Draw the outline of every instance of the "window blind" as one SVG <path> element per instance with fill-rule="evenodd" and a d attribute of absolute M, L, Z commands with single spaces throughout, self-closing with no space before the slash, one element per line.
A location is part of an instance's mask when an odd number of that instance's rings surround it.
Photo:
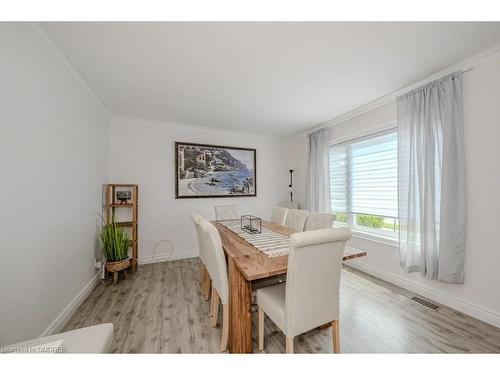
<path fill-rule="evenodd" d="M 349 213 L 348 204 L 348 188 L 347 153 L 347 145 L 342 146 L 334 147 L 330 147 L 329 153 L 330 155 L 330 185 L 331 207 L 331 211 L 339 213 Z"/>
<path fill-rule="evenodd" d="M 330 147 L 330 175 L 332 211 L 337 212 L 374 215 L 394 218 L 398 217 L 397 168 L 397 136 L 396 129 Z"/>

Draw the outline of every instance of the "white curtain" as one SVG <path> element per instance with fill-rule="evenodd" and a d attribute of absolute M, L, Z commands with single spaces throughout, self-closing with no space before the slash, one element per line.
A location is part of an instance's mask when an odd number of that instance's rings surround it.
<path fill-rule="evenodd" d="M 312 212 L 331 212 L 330 193 L 329 155 L 328 129 L 325 128 L 309 134 L 309 148 L 306 191 L 306 209 Z"/>
<path fill-rule="evenodd" d="M 455 72 L 398 98 L 397 102 L 398 118 L 398 151 L 399 199 L 400 264 L 409 272 L 419 271 L 425 277 L 452 283 L 464 283 L 465 229 L 466 216 L 465 205 L 465 180 L 462 87 L 462 72 Z"/>

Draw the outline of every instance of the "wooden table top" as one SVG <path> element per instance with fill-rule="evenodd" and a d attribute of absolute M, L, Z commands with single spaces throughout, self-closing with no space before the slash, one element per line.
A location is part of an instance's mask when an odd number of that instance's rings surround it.
<path fill-rule="evenodd" d="M 256 280 L 287 273 L 288 256 L 270 257 L 259 250 L 238 235 L 227 228 L 217 221 L 212 222 L 219 231 L 223 247 L 225 252 L 232 260 L 248 281 Z M 268 229 L 281 234 L 289 236 L 297 231 L 266 221 L 262 221 L 262 226 Z M 366 251 L 356 251 L 345 249 L 343 260 L 347 260 L 361 257 L 366 255 Z"/>

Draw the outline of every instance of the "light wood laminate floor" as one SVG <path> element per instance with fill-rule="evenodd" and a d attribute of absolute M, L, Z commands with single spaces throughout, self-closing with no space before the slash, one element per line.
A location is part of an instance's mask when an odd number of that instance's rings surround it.
<path fill-rule="evenodd" d="M 115 326 L 112 351 L 120 353 L 194 353 L 219 352 L 222 314 L 219 314 L 219 324 L 217 328 L 210 328 L 209 303 L 203 300 L 200 289 L 198 258 L 139 266 L 137 272 L 125 280 L 121 279 L 118 285 L 98 285 L 65 326 L 64 331 L 96 324 L 111 322 Z M 410 301 L 412 293 L 345 266 L 342 272 L 341 293 L 340 340 L 342 353 L 449 353 L 478 352 L 500 353 L 500 329 L 443 306 L 439 311 L 434 311 Z M 316 329 L 295 338 L 295 353 L 332 353 L 331 329 Z M 285 337 L 270 320 L 266 317 L 265 342 L 265 353 L 285 353 Z M 256 351 L 256 319 L 254 315 L 254 351 Z"/>

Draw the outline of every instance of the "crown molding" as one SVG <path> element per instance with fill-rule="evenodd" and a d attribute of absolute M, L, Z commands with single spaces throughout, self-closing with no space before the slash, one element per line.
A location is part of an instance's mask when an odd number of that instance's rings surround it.
<path fill-rule="evenodd" d="M 141 122 L 147 124 L 170 127 L 189 128 L 203 130 L 213 132 L 226 133 L 230 133 L 242 135 L 247 135 L 255 136 L 277 141 L 287 141 L 290 139 L 288 135 L 279 136 L 270 134 L 243 130 L 221 128 L 198 125 L 165 120 L 160 120 L 137 117 L 131 116 L 127 116 L 113 115 L 112 118 L 113 120 L 134 122 Z"/>
<path fill-rule="evenodd" d="M 112 113 L 110 111 L 104 104 L 102 99 L 96 94 L 96 90 L 92 86 L 88 78 L 88 73 L 64 42 L 54 28 L 49 23 L 37 22 L 35 23 L 29 23 L 33 29 L 49 46 L 56 55 L 70 71 L 79 83 L 89 94 L 103 111 L 110 117 L 112 117 Z"/>
<path fill-rule="evenodd" d="M 336 117 L 330 120 L 299 134 L 307 134 L 323 128 L 335 126 L 343 123 L 353 118 L 357 117 L 375 109 L 395 101 L 397 97 L 450 73 L 460 70 L 467 71 L 481 65 L 491 59 L 497 56 L 500 56 L 500 45 L 495 46 L 458 63 L 450 66 L 412 84 L 374 100 Z"/>

